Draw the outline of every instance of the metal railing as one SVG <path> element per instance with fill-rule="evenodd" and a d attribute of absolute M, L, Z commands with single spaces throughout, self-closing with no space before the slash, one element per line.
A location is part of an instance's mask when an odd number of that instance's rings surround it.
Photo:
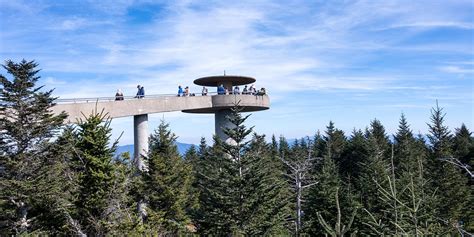
<path fill-rule="evenodd" d="M 123 101 L 121 100 L 116 100 L 116 96 L 112 96 L 110 97 L 99 97 L 77 98 L 71 98 L 59 99 L 55 100 L 55 103 L 59 104 L 78 103 L 91 103 L 102 102 Z M 123 100 L 133 100 L 154 99 L 166 97 L 178 97 L 178 95 L 176 94 L 155 94 L 153 95 L 145 95 L 144 97 L 140 98 L 136 96 L 123 96 Z M 207 95 L 203 95 L 200 93 L 190 93 L 190 95 L 186 96 L 180 96 L 183 97 L 203 96 L 207 96 L 218 95 L 218 93 L 216 92 L 208 92 Z M 253 95 L 251 94 L 244 94 L 240 93 L 239 95 Z M 228 94 L 232 96 L 232 93 Z"/>

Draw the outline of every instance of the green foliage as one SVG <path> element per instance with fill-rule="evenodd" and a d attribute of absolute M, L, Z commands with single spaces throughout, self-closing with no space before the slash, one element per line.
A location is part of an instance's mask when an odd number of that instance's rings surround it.
<path fill-rule="evenodd" d="M 472 137 L 472 132 L 470 132 L 463 122 L 460 128 L 456 128 L 455 131 L 455 135 L 453 141 L 453 146 L 452 150 L 454 151 L 454 157 L 460 160 L 463 164 L 467 164 L 471 166 L 472 168 L 474 165 L 474 137 Z"/>
<path fill-rule="evenodd" d="M 248 235 L 278 234 L 283 230 L 285 213 L 281 210 L 285 210 L 284 184 L 279 173 L 274 173 L 276 161 L 271 158 L 271 147 L 266 144 L 263 136 L 254 135 L 250 141 L 246 141 L 246 137 L 251 133 L 251 129 L 247 129 L 244 123 L 248 116 L 243 117 L 236 106 L 228 119 L 234 126 L 224 131 L 233 141 L 226 144 L 215 137 L 215 144 L 201 162 L 198 176 L 200 191 L 200 213 L 198 221 L 199 232 L 205 235 L 224 235 L 230 233 Z"/>
<path fill-rule="evenodd" d="M 52 139 L 59 129 L 66 115 L 62 114 L 55 116 L 48 110 L 54 105 L 55 98 L 51 97 L 52 91 L 42 91 L 42 87 L 34 86 L 39 79 L 37 65 L 34 61 L 28 62 L 24 60 L 19 63 L 9 61 L 3 66 L 13 78 L 9 79 L 4 76 L 0 75 L 0 136 L 0 166 L 3 170 L 0 174 L 0 214 L 0 235 L 15 235 L 35 231 L 40 232 L 45 229 L 51 233 L 55 233 L 60 230 L 65 223 L 64 218 L 58 216 L 55 212 L 55 208 L 61 209 L 65 207 L 60 200 L 64 197 L 60 191 L 62 187 L 61 179 L 63 178 L 61 170 L 62 163 L 58 163 L 54 152 Z M 58 217 L 55 223 L 47 219 Z"/>
<path fill-rule="evenodd" d="M 176 137 L 169 129 L 169 125 L 162 121 L 160 125 L 150 137 L 150 148 L 148 156 L 148 171 L 141 174 L 143 179 L 143 196 L 144 200 L 147 204 L 147 218 L 145 224 L 150 230 L 168 233 L 176 233 L 186 230 L 186 226 L 191 222 L 186 211 L 192 204 L 188 198 L 190 194 L 192 181 L 192 170 L 189 164 L 182 160 L 177 150 L 177 146 L 174 144 Z"/>
<path fill-rule="evenodd" d="M 467 185 L 467 177 L 455 166 L 440 159 L 454 156 L 452 149 L 453 145 L 452 136 L 447 126 L 444 125 L 444 119 L 445 115 L 442 109 L 436 103 L 436 107 L 432 109 L 431 122 L 432 123 L 428 124 L 430 133 L 428 136 L 430 144 L 429 149 L 429 153 L 428 172 L 431 178 L 431 182 L 432 188 L 437 190 L 437 194 L 436 216 L 444 223 L 448 223 L 448 226 L 455 226 L 460 222 L 464 222 L 468 219 L 472 219 L 465 210 L 469 203 L 472 195 Z M 452 229 L 452 234 L 456 230 Z"/>
<path fill-rule="evenodd" d="M 343 155 L 343 159 L 340 165 L 340 172 L 343 179 L 348 180 L 346 181 L 353 185 L 357 185 L 356 179 L 361 176 L 363 163 L 368 155 L 368 144 L 366 138 L 361 130 L 354 130 L 349 140 Z"/>
<path fill-rule="evenodd" d="M 336 221 L 334 227 L 330 226 L 327 222 L 319 212 L 317 213 L 317 217 L 320 224 L 328 235 L 333 236 L 343 236 L 348 232 L 349 232 L 353 223 L 354 219 L 356 215 L 357 209 L 354 209 L 352 214 L 347 224 L 343 224 L 342 221 L 342 216 L 340 204 L 339 199 L 339 188 L 336 188 L 335 194 L 335 199 L 337 214 L 335 215 L 336 217 Z M 352 233 L 355 234 L 356 232 Z"/>
<path fill-rule="evenodd" d="M 387 188 L 387 178 L 390 174 L 389 166 L 389 162 L 387 155 L 389 152 L 389 141 L 382 124 L 377 119 L 371 122 L 370 129 L 367 130 L 366 135 L 368 152 L 366 157 L 360 162 L 361 173 L 357 181 L 357 186 L 361 196 L 363 208 L 371 214 L 370 218 L 366 215 L 361 217 L 361 222 L 366 222 L 370 219 L 374 219 L 381 224 L 377 226 L 377 229 L 372 231 L 377 231 L 377 233 L 388 233 L 393 227 L 388 224 L 388 220 L 393 213 L 389 211 L 386 203 L 381 200 L 377 194 L 380 187 Z M 371 233 L 362 231 L 361 231 L 361 234 Z"/>
<path fill-rule="evenodd" d="M 307 224 L 305 223 L 307 233 L 311 235 L 321 235 L 328 234 L 332 236 L 339 236 L 349 231 L 354 232 L 350 229 L 358 207 L 356 202 L 352 198 L 352 194 L 350 188 L 350 184 L 347 185 L 342 182 L 338 166 L 336 162 L 342 163 L 342 156 L 347 143 L 342 131 L 334 127 L 334 123 L 330 122 L 327 128 L 324 140 L 325 146 L 322 152 L 323 156 L 322 163 L 313 171 L 317 184 L 311 187 L 305 212 Z M 342 188 L 346 194 L 341 199 L 338 193 Z M 334 227 L 330 227 L 328 223 L 336 223 Z M 350 223 L 343 227 L 341 222 Z M 340 211 L 343 211 L 346 215 L 342 216 Z"/>
<path fill-rule="evenodd" d="M 229 139 L 226 143 L 215 137 L 211 148 L 203 138 L 200 145 L 189 149 L 183 158 L 179 155 L 175 143 L 176 137 L 163 120 L 150 139 L 150 150 L 145 159 L 148 169 L 142 170 L 132 166 L 129 153 L 114 156 L 117 141 L 110 143 L 111 129 L 106 114 L 95 111 L 75 126 L 62 126 L 66 113 L 55 116 L 50 112 L 55 100 L 51 92 L 35 86 L 39 78 L 36 62 L 23 60 L 19 64 L 8 60 L 4 67 L 12 79 L 0 76 L 0 235 L 95 235 L 188 235 L 196 232 L 201 235 L 222 236 L 234 235 L 269 236 L 308 235 L 312 236 L 375 235 L 403 236 L 468 234 L 474 231 L 472 180 L 467 170 L 445 160 L 456 159 L 463 164 L 473 165 L 474 139 L 468 128 L 463 124 L 452 133 L 445 124 L 445 114 L 437 104 L 432 110 L 427 142 L 422 134 L 414 135 L 404 114 L 400 117 L 399 126 L 392 145 L 380 121 L 373 120 L 365 133 L 355 129 L 349 138 L 330 121 L 324 135 L 317 132 L 312 139 L 303 138 L 290 145 L 285 138 L 272 136 L 270 144 L 266 142 L 264 136 L 253 134 L 244 124 L 248 116 L 243 116 L 236 105 L 228 119 L 234 125 L 224 130 Z M 144 206 L 147 214 L 139 211 Z"/>
<path fill-rule="evenodd" d="M 115 213 L 111 211 L 114 207 L 110 200 L 114 198 L 115 186 L 120 185 L 117 168 L 113 160 L 118 141 L 109 146 L 111 131 L 110 124 L 111 120 L 107 119 L 107 115 L 102 112 L 92 111 L 94 112 L 83 120 L 78 121 L 77 129 L 74 133 L 74 144 L 76 152 L 74 158 L 73 165 L 77 170 L 79 176 L 78 181 L 79 190 L 77 199 L 75 203 L 79 222 L 85 232 L 92 235 L 102 235 L 109 232 L 112 226 L 108 223 Z"/>

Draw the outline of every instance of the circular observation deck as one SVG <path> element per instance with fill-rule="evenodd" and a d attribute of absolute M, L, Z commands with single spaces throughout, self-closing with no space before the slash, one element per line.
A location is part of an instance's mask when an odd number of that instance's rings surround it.
<path fill-rule="evenodd" d="M 253 112 L 258 111 L 265 110 L 269 109 L 270 105 L 270 100 L 268 95 L 215 95 L 211 97 L 212 103 L 212 107 L 186 110 L 182 110 L 182 112 L 189 113 L 215 113 L 219 111 L 232 109 L 236 104 L 243 109 L 241 112 Z"/>
<path fill-rule="evenodd" d="M 249 84 L 254 83 L 256 80 L 252 77 L 224 75 L 225 76 L 214 76 L 204 77 L 194 80 L 194 84 L 198 85 L 203 86 L 217 87 L 222 84 L 225 86 L 227 85 L 232 86 L 237 86 Z"/>

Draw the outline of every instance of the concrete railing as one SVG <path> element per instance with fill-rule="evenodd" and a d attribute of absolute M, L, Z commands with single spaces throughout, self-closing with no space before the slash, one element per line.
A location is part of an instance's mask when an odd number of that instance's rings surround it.
<path fill-rule="evenodd" d="M 117 98 L 115 96 L 111 97 L 95 97 L 77 98 L 73 98 L 59 99 L 55 100 L 55 103 L 59 104 L 74 103 L 88 103 L 105 102 L 109 102 L 116 101 Z M 127 100 L 148 99 L 154 99 L 167 97 L 171 97 L 175 96 L 178 97 L 177 94 L 156 94 L 152 95 L 145 95 L 145 96 L 141 98 L 137 98 L 136 96 L 123 96 L 123 100 Z M 210 92 L 212 93 L 208 93 L 208 95 L 215 95 L 218 93 L 216 92 Z M 201 93 L 198 94 L 194 93 L 195 96 L 201 96 Z"/>
<path fill-rule="evenodd" d="M 191 113 L 212 113 L 218 110 L 229 108 L 234 106 L 238 102 L 240 106 L 245 108 L 245 112 L 263 110 L 269 108 L 270 102 L 267 95 L 262 96 L 248 95 L 214 95 L 205 96 L 189 96 L 179 97 L 176 95 L 168 96 L 164 95 L 154 96 L 146 96 L 140 99 L 134 98 L 128 98 L 124 100 L 115 101 L 115 97 L 91 98 L 85 98 L 61 100 L 57 100 L 58 104 L 52 107 L 52 111 L 57 114 L 65 111 L 69 116 L 67 120 L 68 123 L 73 123 L 96 110 L 99 112 L 103 110 L 112 118 L 116 118 L 147 114 L 177 111 L 181 111 Z"/>

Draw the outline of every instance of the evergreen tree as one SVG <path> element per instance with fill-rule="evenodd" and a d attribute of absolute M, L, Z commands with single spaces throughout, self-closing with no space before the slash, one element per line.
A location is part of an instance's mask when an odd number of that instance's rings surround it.
<path fill-rule="evenodd" d="M 214 145 L 209 149 L 207 149 L 206 155 L 200 164 L 198 174 L 198 181 L 200 194 L 199 199 L 199 204 L 200 208 L 198 214 L 194 220 L 197 225 L 199 233 L 203 235 L 213 235 L 220 236 L 232 233 L 235 224 L 234 217 L 235 219 L 233 202 L 235 187 L 231 179 L 229 172 L 232 166 L 232 161 L 226 156 L 222 150 L 221 140 L 214 136 Z"/>
<path fill-rule="evenodd" d="M 256 235 L 276 235 L 287 234 L 285 227 L 285 221 L 291 213 L 288 203 L 289 197 L 287 187 L 281 171 L 279 172 L 281 161 L 272 159 L 270 148 L 265 141 L 265 137 L 254 134 L 253 138 L 245 150 L 244 167 L 249 172 L 244 172 L 244 195 L 245 201 L 244 212 L 247 217 L 243 226 L 243 232 L 247 235 L 255 236 Z"/>
<path fill-rule="evenodd" d="M 463 211 L 469 202 L 469 197 L 470 193 L 467 184 L 467 179 L 456 166 L 441 160 L 453 156 L 452 145 L 452 136 L 447 126 L 444 125 L 444 119 L 445 115 L 442 109 L 436 103 L 436 107 L 431 110 L 431 123 L 428 124 L 430 133 L 428 137 L 430 144 L 430 150 L 429 169 L 428 171 L 432 181 L 432 187 L 438 191 L 437 217 L 442 220 L 450 226 L 456 226 L 460 221 L 467 221 L 466 212 Z"/>
<path fill-rule="evenodd" d="M 52 229 L 59 230 L 62 225 L 66 225 L 63 218 L 59 218 L 55 224 L 46 219 L 59 215 L 56 209 L 42 209 L 49 204 L 63 209 L 62 203 L 57 202 L 55 198 L 62 198 L 61 193 L 56 192 L 60 183 L 58 179 L 62 178 L 59 167 L 55 165 L 54 159 L 57 154 L 53 154 L 53 143 L 51 139 L 59 130 L 63 121 L 67 115 L 63 113 L 55 116 L 50 112 L 50 108 L 55 105 L 52 91 L 42 91 L 42 87 L 35 86 L 40 77 L 38 75 L 37 63 L 23 60 L 19 64 L 8 60 L 3 67 L 14 78 L 10 80 L 0 74 L 0 165 L 3 170 L 0 174 L 0 188 L 1 192 L 0 199 L 0 221 L 3 227 L 0 231 L 0 235 L 16 235 L 33 231 L 47 231 Z M 57 173 L 60 177 L 51 176 Z"/>
<path fill-rule="evenodd" d="M 402 114 L 399 123 L 399 127 L 397 133 L 394 137 L 394 169 L 399 167 L 405 170 L 409 170 L 418 167 L 416 158 L 416 154 L 414 154 L 415 150 L 414 149 L 415 139 L 406 119 L 404 114 Z M 399 172 L 395 172 L 398 174 Z"/>
<path fill-rule="evenodd" d="M 160 125 L 150 137 L 150 148 L 148 156 L 148 172 L 142 174 L 143 178 L 143 194 L 146 200 L 148 217 L 146 224 L 151 231 L 157 231 L 167 233 L 178 233 L 178 231 L 185 231 L 190 220 L 186 212 L 189 206 L 188 197 L 192 182 L 192 173 L 191 166 L 182 160 L 177 150 L 177 146 L 175 145 L 176 137 L 169 129 L 169 125 L 162 121 Z"/>
<path fill-rule="evenodd" d="M 188 150 L 185 156 L 186 158 L 186 162 L 191 165 L 192 171 L 192 182 L 190 190 L 190 199 L 193 204 L 189 207 L 188 211 L 189 215 L 193 221 L 194 229 L 199 228 L 199 222 L 203 217 L 200 206 L 201 190 L 201 174 L 205 163 L 204 159 L 209 156 L 209 148 L 207 144 L 206 139 L 202 137 L 199 145 L 198 149 Z"/>
<path fill-rule="evenodd" d="M 76 152 L 73 164 L 79 174 L 78 184 L 79 188 L 76 204 L 79 220 L 85 232 L 90 235 L 104 235 L 114 228 L 109 222 L 115 213 L 112 213 L 113 205 L 111 201 L 114 197 L 114 188 L 117 184 L 117 172 L 113 158 L 118 144 L 118 140 L 109 146 L 110 137 L 111 135 L 110 120 L 104 112 L 93 111 L 93 113 L 84 119 L 80 119 L 75 134 L 75 144 Z"/>
<path fill-rule="evenodd" d="M 360 177 L 362 168 L 362 163 L 368 155 L 368 151 L 367 142 L 366 138 L 361 130 L 356 130 L 354 129 L 351 136 L 348 141 L 346 148 L 343 154 L 343 161 L 340 168 L 342 178 L 353 185 L 356 185 L 356 180 Z"/>
<path fill-rule="evenodd" d="M 191 217 L 196 216 L 199 209 L 199 196 L 200 194 L 198 186 L 198 174 L 200 167 L 201 158 L 200 151 L 196 149 L 196 146 L 192 145 L 186 152 L 184 156 L 185 162 L 189 168 L 191 172 L 190 173 L 190 185 L 187 200 L 186 210 L 187 216 Z M 204 138 L 202 138 L 200 146 L 207 146 Z M 193 226 L 192 230 L 195 231 L 195 226 Z M 191 225 L 188 226 L 191 227 Z"/>
<path fill-rule="evenodd" d="M 469 232 L 474 232 L 474 212 L 473 208 L 471 208 L 474 203 L 474 196 L 473 191 L 474 181 L 473 172 L 472 172 L 474 165 L 474 138 L 471 133 L 463 123 L 460 128 L 455 129 L 455 135 L 453 141 L 453 145 L 454 159 L 458 160 L 462 164 L 458 164 L 464 167 L 462 171 L 466 174 L 467 177 L 470 177 L 469 184 L 470 200 L 467 205 L 463 209 L 464 216 L 463 218 L 465 229 Z"/>
<path fill-rule="evenodd" d="M 339 172 L 337 161 L 342 162 L 342 155 L 347 143 L 344 134 L 341 130 L 335 128 L 333 121 L 327 126 L 326 135 L 324 138 L 326 146 L 323 151 L 323 159 L 322 164 L 313 171 L 318 183 L 311 187 L 309 196 L 308 205 L 305 212 L 307 221 L 307 232 L 312 235 L 317 235 L 342 233 L 341 229 L 337 227 L 331 232 L 328 223 L 337 223 L 341 224 L 341 209 L 347 214 L 342 217 L 342 221 L 346 221 L 352 224 L 357 207 L 351 200 L 352 193 L 348 192 L 341 199 L 337 192 L 342 189 L 346 192 L 346 187 L 342 181 Z M 345 212 L 354 213 L 351 215 Z"/>
<path fill-rule="evenodd" d="M 455 131 L 455 135 L 453 140 L 453 144 L 454 158 L 458 158 L 461 163 L 470 165 L 472 168 L 474 165 L 474 137 L 472 136 L 472 132 L 470 132 L 467 128 L 464 123 L 463 123 L 460 128 L 456 128 Z"/>
<path fill-rule="evenodd" d="M 389 162 L 387 156 L 389 153 L 389 141 L 384 128 L 380 121 L 376 120 L 371 121 L 370 129 L 367 129 L 366 133 L 367 141 L 367 147 L 368 151 L 367 155 L 361 163 L 361 175 L 359 176 L 357 186 L 360 191 L 361 199 L 364 210 L 368 215 L 361 215 L 361 221 L 365 223 L 370 223 L 374 221 L 379 224 L 377 226 L 371 225 L 371 230 L 361 230 L 361 234 L 376 234 L 380 235 L 389 233 L 394 227 L 390 225 L 390 215 L 395 214 L 384 212 L 388 208 L 385 202 L 380 199 L 378 193 L 378 188 L 383 188 L 388 189 L 387 179 L 390 175 Z"/>
<path fill-rule="evenodd" d="M 320 131 L 316 131 L 318 132 L 314 135 L 314 137 L 312 145 L 312 155 L 315 157 L 323 157 L 323 152 L 325 151 L 326 147 L 326 142 L 324 138 L 321 134 Z"/>
<path fill-rule="evenodd" d="M 318 183 L 310 188 L 308 199 L 308 204 L 305 210 L 305 216 L 307 232 L 312 235 L 323 235 L 325 232 L 322 225 L 318 220 L 318 215 L 322 215 L 327 222 L 336 222 L 336 201 L 335 197 L 336 191 L 341 187 L 341 182 L 335 161 L 331 157 L 331 144 L 329 139 L 328 147 L 325 156 L 324 154 L 322 165 L 315 175 Z"/>
<path fill-rule="evenodd" d="M 206 235 L 223 235 L 232 234 L 256 235 L 275 234 L 281 231 L 285 222 L 283 213 L 284 207 L 283 184 L 279 179 L 278 174 L 275 174 L 269 146 L 264 142 L 264 138 L 256 135 L 250 141 L 246 138 L 253 130 L 246 127 L 244 123 L 248 116 L 242 116 L 237 106 L 232 109 L 231 115 L 227 119 L 234 125 L 224 130 L 233 142 L 226 143 L 217 138 L 207 157 L 203 160 L 202 169 L 200 173 L 200 185 L 201 189 L 200 204 L 202 216 L 199 220 L 199 231 Z"/>
<path fill-rule="evenodd" d="M 328 126 L 327 125 L 326 135 L 324 138 L 326 142 L 325 153 L 328 154 L 330 153 L 331 157 L 329 158 L 333 159 L 339 166 L 342 162 L 342 158 L 341 157 L 345 148 L 347 142 L 343 131 L 335 128 L 334 124 L 331 120 Z"/>

